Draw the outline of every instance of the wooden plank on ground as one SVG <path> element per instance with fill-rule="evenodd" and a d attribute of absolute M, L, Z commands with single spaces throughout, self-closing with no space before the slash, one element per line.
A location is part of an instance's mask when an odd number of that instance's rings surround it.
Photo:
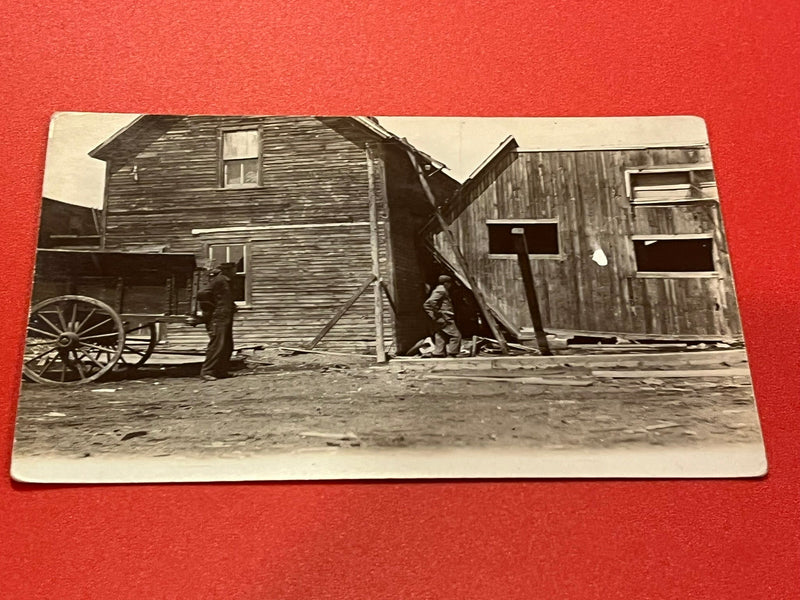
<path fill-rule="evenodd" d="M 364 354 L 340 352 L 315 350 L 304 348 L 298 348 L 282 346 L 277 349 L 279 350 L 300 353 L 308 353 L 326 355 L 346 356 L 357 357 L 374 358 L 372 355 Z"/>
<path fill-rule="evenodd" d="M 564 379 L 544 377 L 500 377 L 478 376 L 448 375 L 440 375 L 430 374 L 424 376 L 425 379 L 452 380 L 490 382 L 507 382 L 524 384 L 567 386 L 584 387 L 593 385 L 592 380 L 574 378 Z"/>
<path fill-rule="evenodd" d="M 674 370 L 594 370 L 590 373 L 595 377 L 612 378 L 681 378 L 704 377 L 717 377 L 750 376 L 749 368 L 726 368 L 724 369 L 696 369 Z"/>

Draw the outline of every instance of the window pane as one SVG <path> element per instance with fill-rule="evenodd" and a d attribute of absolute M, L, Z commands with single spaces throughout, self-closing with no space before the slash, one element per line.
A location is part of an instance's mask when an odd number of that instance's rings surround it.
<path fill-rule="evenodd" d="M 225 163 L 225 185 L 238 185 L 242 184 L 242 170 L 240 161 L 230 161 Z"/>
<path fill-rule="evenodd" d="M 529 254 L 545 254 L 559 255 L 558 223 L 528 223 L 524 224 L 503 223 L 499 224 L 487 224 L 489 235 L 489 254 L 516 254 L 514 235 L 510 232 L 515 228 L 524 228 L 525 236 Z"/>
<path fill-rule="evenodd" d="M 233 159 L 256 158 L 258 155 L 258 144 L 259 138 L 257 129 L 247 131 L 225 132 L 223 135 L 223 160 Z"/>
<path fill-rule="evenodd" d="M 225 161 L 225 185 L 230 186 L 250 184 L 258 184 L 258 159 L 250 159 L 245 160 Z"/>
<path fill-rule="evenodd" d="M 699 238 L 697 239 L 633 240 L 637 264 L 637 271 L 642 272 L 706 272 L 715 271 L 713 256 L 713 241 L 709 238 Z"/>
<path fill-rule="evenodd" d="M 244 249 L 243 245 L 238 244 L 228 246 L 229 250 L 229 258 L 227 262 L 231 262 L 237 264 L 237 271 L 243 271 L 243 269 L 239 269 L 238 267 L 240 264 L 243 266 Z"/>
<path fill-rule="evenodd" d="M 226 246 L 211 246 L 210 251 L 210 258 L 212 262 L 216 265 L 226 262 Z"/>
<path fill-rule="evenodd" d="M 252 160 L 247 160 L 242 162 L 243 175 L 244 183 L 249 184 L 258 184 L 258 162 L 256 158 Z"/>

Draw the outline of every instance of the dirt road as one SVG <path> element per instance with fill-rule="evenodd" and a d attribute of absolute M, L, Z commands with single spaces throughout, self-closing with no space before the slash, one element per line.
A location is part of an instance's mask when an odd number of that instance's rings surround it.
<path fill-rule="evenodd" d="M 375 366 L 367 359 L 308 356 L 270 358 L 271 365 L 250 365 L 230 379 L 202 383 L 197 377 L 198 365 L 144 369 L 132 376 L 85 387 L 57 387 L 23 383 L 14 452 L 21 456 L 99 457 L 115 455 L 229 457 L 321 447 L 386 448 L 488 447 L 562 449 L 714 445 L 756 442 L 761 439 L 749 378 L 733 368 L 730 376 L 627 379 L 595 378 L 585 387 L 499 381 L 443 379 L 430 369 Z M 560 377 L 586 377 L 587 369 L 565 364 L 553 371 Z"/>

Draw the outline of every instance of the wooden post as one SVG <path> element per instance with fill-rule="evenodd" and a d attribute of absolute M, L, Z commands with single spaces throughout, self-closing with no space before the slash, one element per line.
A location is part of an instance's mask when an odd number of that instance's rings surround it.
<path fill-rule="evenodd" d="M 420 181 L 423 189 L 441 229 L 446 243 L 455 256 L 464 277 L 471 288 L 477 303 L 494 337 L 498 342 L 502 354 L 508 354 L 508 349 L 505 339 L 500 330 L 495 319 L 488 306 L 482 292 L 479 288 L 476 281 L 471 275 L 468 265 L 446 222 L 442 216 L 424 173 L 420 167 L 412 151 L 408 149 L 407 153 Z"/>
<path fill-rule="evenodd" d="M 526 295 L 528 305 L 538 347 L 542 355 L 547 356 L 551 355 L 545 332 L 544 332 L 538 300 L 534 284 L 533 277 L 527 245 L 524 228 L 513 228 L 511 232 L 513 237 Z"/>
<path fill-rule="evenodd" d="M 383 303 L 381 287 L 382 283 L 380 271 L 379 252 L 378 217 L 378 210 L 375 186 L 377 185 L 375 176 L 374 155 L 368 144 L 366 152 L 367 158 L 368 185 L 370 240 L 374 285 L 373 289 L 376 338 L 376 354 L 377 362 L 382 363 L 386 361 L 386 356 L 384 338 Z"/>

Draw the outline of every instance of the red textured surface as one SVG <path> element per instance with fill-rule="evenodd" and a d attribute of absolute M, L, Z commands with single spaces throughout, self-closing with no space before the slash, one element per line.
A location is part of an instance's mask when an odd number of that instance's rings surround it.
<path fill-rule="evenodd" d="M 395 3 L 392 7 L 348 1 L 284 2 L 55 2 L 8 3 L 0 29 L 0 95 L 3 99 L 0 143 L 5 277 L 0 293 L 5 318 L 0 322 L 0 596 L 10 598 L 471 598 L 794 598 L 800 596 L 800 368 L 800 278 L 797 270 L 800 182 L 800 6 L 793 0 L 754 2 L 743 0 L 632 2 L 625 1 Z M 195 113 L 523 115 L 560 116 L 698 114 L 708 122 L 770 464 L 770 476 L 759 481 L 674 481 L 370 483 L 44 487 L 11 484 L 7 475 L 48 120 L 55 110 Z"/>

